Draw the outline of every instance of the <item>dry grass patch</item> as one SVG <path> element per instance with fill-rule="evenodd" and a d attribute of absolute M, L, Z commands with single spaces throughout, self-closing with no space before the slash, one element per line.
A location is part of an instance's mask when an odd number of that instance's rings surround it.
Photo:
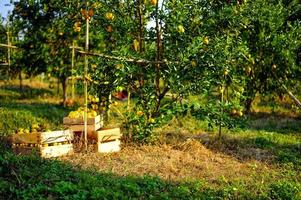
<path fill-rule="evenodd" d="M 172 146 L 171 145 L 151 146 L 128 146 L 123 148 L 121 152 L 110 154 L 88 153 L 89 154 L 78 153 L 62 158 L 62 160 L 69 162 L 84 169 L 92 169 L 103 172 L 112 172 L 112 173 L 125 176 L 128 175 L 140 176 L 145 175 L 157 176 L 166 180 L 178 181 L 189 180 L 195 180 L 204 179 L 209 182 L 213 183 L 221 181 L 233 181 L 237 180 L 252 181 L 255 176 L 257 180 L 263 179 L 264 174 L 273 173 L 267 166 L 256 161 L 241 162 L 235 158 L 225 154 L 213 152 L 205 147 L 197 141 L 193 140 L 189 140 L 184 143 Z"/>

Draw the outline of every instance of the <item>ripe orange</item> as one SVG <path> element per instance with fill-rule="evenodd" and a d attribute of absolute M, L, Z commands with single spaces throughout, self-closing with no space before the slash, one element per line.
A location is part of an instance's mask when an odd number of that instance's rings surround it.
<path fill-rule="evenodd" d="M 210 38 L 206 37 L 203 39 L 203 43 L 206 45 L 210 44 L 209 43 L 209 39 Z"/>
<path fill-rule="evenodd" d="M 114 14 L 110 12 L 105 14 L 106 19 L 111 20 L 112 20 L 116 17 L 113 15 Z"/>
<path fill-rule="evenodd" d="M 108 25 L 106 29 L 107 31 L 107 32 L 111 33 L 113 30 L 112 26 L 110 24 L 109 27 Z"/>
<path fill-rule="evenodd" d="M 240 111 L 236 114 L 238 114 L 238 116 L 242 117 L 243 116 L 243 112 L 241 111 Z"/>
<path fill-rule="evenodd" d="M 135 51 L 139 51 L 139 47 L 140 45 L 139 41 L 135 39 L 133 42 L 133 46 Z"/>
<path fill-rule="evenodd" d="M 150 3 L 155 6 L 157 4 L 157 0 L 150 0 Z"/>
<path fill-rule="evenodd" d="M 141 117 L 139 116 L 142 116 L 144 114 L 143 111 L 137 111 L 136 115 L 137 113 L 137 116 Z"/>
<path fill-rule="evenodd" d="M 184 33 L 185 31 L 184 27 L 181 25 L 180 24 L 177 28 L 177 31 L 180 33 Z"/>
<path fill-rule="evenodd" d="M 237 110 L 236 109 L 232 109 L 231 114 L 232 115 L 236 115 L 237 114 Z"/>
<path fill-rule="evenodd" d="M 250 74 L 252 70 L 250 66 L 245 68 L 245 72 L 249 75 Z"/>
<path fill-rule="evenodd" d="M 274 63 L 272 66 L 273 69 L 276 69 L 277 67 Z"/>
<path fill-rule="evenodd" d="M 191 63 L 192 66 L 195 67 L 197 66 L 197 62 L 194 60 L 192 60 Z"/>

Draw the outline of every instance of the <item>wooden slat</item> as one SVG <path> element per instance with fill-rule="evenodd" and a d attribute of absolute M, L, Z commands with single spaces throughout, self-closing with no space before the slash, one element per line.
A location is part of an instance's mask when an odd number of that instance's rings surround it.
<path fill-rule="evenodd" d="M 73 145 L 71 144 L 64 144 L 66 145 L 51 146 L 45 147 L 41 147 L 41 152 L 40 150 L 41 156 L 41 157 L 46 158 L 57 157 L 73 153 Z"/>
<path fill-rule="evenodd" d="M 44 158 L 48 158 L 61 156 L 73 153 L 73 145 L 71 144 L 65 144 L 63 145 L 54 146 L 42 147 L 33 147 L 19 146 L 15 146 L 13 147 L 13 151 L 15 154 L 28 155 L 32 155 L 32 154 L 40 156 Z"/>
<path fill-rule="evenodd" d="M 97 151 L 101 153 L 109 153 L 116 152 L 120 151 L 121 147 L 120 149 L 120 144 L 121 144 L 119 140 L 115 140 L 113 141 L 102 143 L 97 143 Z"/>
<path fill-rule="evenodd" d="M 57 142 L 55 143 L 61 142 L 70 141 L 73 139 L 73 135 L 72 131 L 68 130 L 65 130 L 61 131 L 55 131 L 38 133 L 34 133 L 18 134 L 14 134 L 12 137 L 12 142 L 16 144 L 22 144 L 20 143 L 27 144 L 34 144 L 53 143 Z"/>
<path fill-rule="evenodd" d="M 4 44 L 0 44 L 0 47 L 13 48 L 17 49 L 18 47 L 11 45 Z"/>
<path fill-rule="evenodd" d="M 74 118 L 64 117 L 63 120 L 63 124 L 66 125 L 83 125 L 84 123 L 84 119 L 80 118 Z M 94 118 L 88 118 L 87 120 L 87 124 L 90 125 L 96 124 L 101 122 L 102 121 L 102 117 L 99 115 L 98 115 Z"/>
<path fill-rule="evenodd" d="M 65 127 L 70 129 L 71 130 L 75 132 L 83 132 L 84 130 L 84 125 L 65 125 Z M 87 125 L 88 133 L 91 133 L 97 130 L 102 127 L 102 123 L 96 123 L 98 124 Z"/>
<path fill-rule="evenodd" d="M 102 142 L 109 141 L 113 140 L 120 139 L 121 135 L 120 128 L 114 128 L 108 129 L 105 128 L 98 130 L 93 133 L 93 138 L 97 140 L 97 142 Z"/>
<path fill-rule="evenodd" d="M 30 154 L 40 155 L 40 148 L 38 147 L 34 147 L 20 146 L 16 146 L 14 147 L 13 148 L 13 152 L 18 155 L 20 154 L 21 155 L 32 155 Z"/>
<path fill-rule="evenodd" d="M 72 141 L 73 139 L 73 134 L 71 130 L 66 130 L 62 131 L 58 131 L 46 132 L 41 133 L 41 136 L 40 141 L 42 144 L 47 143 L 58 143 L 68 141 Z"/>
<path fill-rule="evenodd" d="M 109 55 L 104 54 L 102 53 L 98 53 L 83 51 L 79 50 L 78 52 L 85 55 L 90 55 L 99 57 L 106 58 L 110 60 L 117 60 L 122 61 L 135 63 L 150 64 L 177 64 L 180 62 L 176 61 L 153 61 L 141 59 L 135 58 L 120 57 Z"/>
<path fill-rule="evenodd" d="M 14 134 L 12 137 L 12 142 L 15 143 L 24 143 L 26 144 L 31 143 L 36 144 L 40 143 L 40 133 L 25 133 L 23 134 Z"/>

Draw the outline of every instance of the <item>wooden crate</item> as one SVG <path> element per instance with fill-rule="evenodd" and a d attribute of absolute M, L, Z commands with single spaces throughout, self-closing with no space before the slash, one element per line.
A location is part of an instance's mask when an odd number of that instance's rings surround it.
<path fill-rule="evenodd" d="M 64 127 L 70 129 L 75 132 L 84 132 L 84 120 L 82 119 L 74 119 L 66 117 L 63 119 L 64 125 Z M 87 121 L 87 128 L 88 136 L 92 135 L 94 131 L 95 131 L 99 129 L 103 126 L 103 120 L 102 115 L 99 115 L 94 118 L 88 118 Z"/>
<path fill-rule="evenodd" d="M 121 150 L 120 143 L 121 145 L 121 143 L 119 139 L 115 140 L 106 142 L 101 142 L 97 143 L 97 152 L 104 153 L 108 153 L 117 152 Z"/>
<path fill-rule="evenodd" d="M 25 146 L 20 146 L 15 144 L 13 147 L 13 152 L 16 154 L 27 155 L 34 154 L 39 156 L 45 158 L 57 157 L 72 154 L 73 152 L 73 145 L 71 144 L 64 144 L 53 146 L 46 146 L 48 147 L 38 146 L 33 147 Z"/>
<path fill-rule="evenodd" d="M 120 128 L 114 128 L 108 129 L 104 128 L 96 131 L 94 133 L 92 136 L 92 137 L 96 142 L 97 153 L 98 152 L 105 153 L 116 152 L 120 151 L 120 143 L 121 145 L 120 139 L 122 135 L 120 131 Z"/>
<path fill-rule="evenodd" d="M 68 130 L 64 130 L 62 131 L 56 131 L 44 132 L 38 133 L 40 132 L 35 133 L 21 134 L 14 134 L 12 137 L 12 143 L 17 144 L 40 144 L 59 143 L 68 141 L 72 141 L 73 139 L 73 135 L 72 131 Z"/>
<path fill-rule="evenodd" d="M 64 117 L 63 120 L 63 124 L 66 125 L 83 125 L 84 123 L 84 119 L 82 118 L 74 118 Z M 94 118 L 88 118 L 87 120 L 87 124 L 90 125 L 101 123 L 102 123 L 103 119 L 102 115 L 98 115 Z"/>
<path fill-rule="evenodd" d="M 12 137 L 13 151 L 17 154 L 31 154 L 33 153 L 45 158 L 54 157 L 65 155 L 73 152 L 73 147 L 71 143 L 73 139 L 73 132 L 70 130 L 64 130 L 62 131 L 56 131 L 36 133 L 20 134 L 14 134 Z"/>

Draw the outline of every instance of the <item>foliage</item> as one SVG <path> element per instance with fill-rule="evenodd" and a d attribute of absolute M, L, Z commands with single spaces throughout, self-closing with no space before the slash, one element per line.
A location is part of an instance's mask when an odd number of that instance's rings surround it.
<path fill-rule="evenodd" d="M 273 199 L 297 199 L 301 197 L 301 190 L 300 192 L 301 185 L 299 184 L 293 184 L 287 181 L 279 181 L 270 185 L 270 198 Z"/>
<path fill-rule="evenodd" d="M 95 172 L 98 170 L 83 170 L 57 160 L 48 160 L 30 156 L 17 156 L 8 151 L 8 147 L 0 146 L 0 196 L 9 199 L 88 199 L 300 199 L 300 168 L 301 164 L 300 149 L 300 118 L 283 127 L 274 126 L 281 120 L 272 116 L 271 118 L 260 119 L 254 118 L 249 122 L 258 123 L 256 127 L 251 125 L 225 133 L 223 140 L 222 148 L 217 148 L 215 141 L 210 139 L 209 142 L 201 139 L 206 148 L 212 149 L 212 157 L 216 151 L 224 157 L 231 157 L 236 161 L 249 163 L 248 171 L 251 177 L 247 176 L 246 180 L 236 175 L 234 179 L 228 180 L 223 177 L 213 181 L 205 180 L 191 181 L 187 180 L 175 182 L 151 176 L 138 176 L 134 175 L 122 176 L 115 175 L 110 173 L 111 169 L 106 170 L 110 172 Z M 20 95 L 16 87 L 7 87 L 1 87 L 0 94 L 0 111 L 1 119 L 5 119 L 0 122 L 0 132 L 1 136 L 9 134 L 18 128 L 27 128 L 35 122 L 42 122 L 54 127 L 58 127 L 58 118 L 62 119 L 69 111 L 68 109 L 48 102 L 51 97 L 51 92 L 47 90 L 28 88 L 29 93 L 26 99 L 17 99 Z M 176 116 L 186 129 L 198 127 L 194 124 L 190 123 L 186 116 L 190 109 L 190 105 L 198 106 L 193 100 L 189 100 L 189 104 L 184 102 L 182 107 L 175 103 L 172 109 L 172 100 L 164 101 L 162 109 L 167 116 L 167 121 Z M 271 169 L 266 172 L 256 169 L 257 160 L 263 162 L 264 167 Z M 174 134 L 183 127 L 173 124 L 171 128 L 175 131 L 166 130 Z M 271 163 L 263 157 L 270 152 L 273 159 Z M 205 131 L 203 127 L 196 130 L 197 135 Z M 193 134 L 185 132 L 185 138 Z M 110 161 L 110 155 L 104 156 Z M 5 128 L 1 128 L 1 124 L 5 124 Z M 274 123 L 264 123 L 272 120 Z M 0 136 L 0 145 L 3 140 Z M 208 133 L 210 137 L 215 135 Z M 257 180 L 256 184 L 251 180 Z M 49 96 L 44 96 L 45 92 Z"/>
<path fill-rule="evenodd" d="M 15 4 L 14 20 L 18 25 L 19 34 L 24 34 L 20 44 L 24 51 L 18 59 L 17 63 L 22 63 L 28 74 L 37 74 L 41 72 L 50 72 L 61 80 L 66 94 L 66 80 L 71 74 L 83 76 L 82 57 L 77 55 L 77 68 L 71 72 L 70 64 L 71 54 L 69 47 L 73 44 L 83 47 L 85 39 L 86 19 L 88 19 L 90 26 L 89 50 L 103 56 L 89 56 L 89 64 L 88 77 L 83 78 L 89 81 L 90 94 L 99 97 L 102 110 L 108 110 L 110 106 L 110 95 L 121 88 L 134 94 L 137 99 L 125 122 L 125 126 L 129 128 L 129 137 L 135 140 L 146 142 L 153 137 L 152 129 L 169 120 L 171 113 L 175 114 L 182 103 L 189 95 L 201 95 L 204 99 L 202 109 L 192 110 L 198 118 L 207 120 L 210 126 L 234 127 L 238 117 L 251 110 L 251 105 L 257 93 L 264 94 L 283 92 L 280 88 L 283 83 L 291 85 L 297 81 L 300 74 L 300 40 L 300 26 L 299 7 L 296 1 L 265 0 L 243 1 L 224 1 L 170 0 L 161 2 L 136 0 L 122 1 L 49 1 L 43 0 L 39 2 L 31 1 L 20 1 Z M 171 94 L 173 103 L 171 106 L 164 103 L 167 94 Z"/>
<path fill-rule="evenodd" d="M 0 14 L 0 36 L 1 40 L 0 38 L 0 43 L 3 44 L 7 43 L 7 31 L 1 16 Z M 7 58 L 6 59 L 6 55 L 7 57 L 5 49 L 1 47 L 0 50 L 0 63 L 5 63 Z M 2 65 L 1 67 L 1 74 L 3 74 Z"/>
<path fill-rule="evenodd" d="M 300 22 L 297 21 L 293 22 L 288 21 L 290 8 L 274 1 L 259 1 L 243 8 L 242 16 L 252 16 L 244 25 L 249 29 L 242 32 L 244 40 L 246 40 L 249 48 L 250 56 L 253 63 L 248 66 L 251 68 L 250 76 L 247 80 L 246 84 L 247 88 L 246 93 L 250 100 L 254 98 L 254 96 L 258 91 L 262 94 L 268 93 L 271 91 L 279 92 L 279 87 L 283 83 L 291 83 L 299 73 L 299 68 L 296 62 L 296 52 L 300 46 L 300 44 L 296 39 L 300 33 Z"/>

